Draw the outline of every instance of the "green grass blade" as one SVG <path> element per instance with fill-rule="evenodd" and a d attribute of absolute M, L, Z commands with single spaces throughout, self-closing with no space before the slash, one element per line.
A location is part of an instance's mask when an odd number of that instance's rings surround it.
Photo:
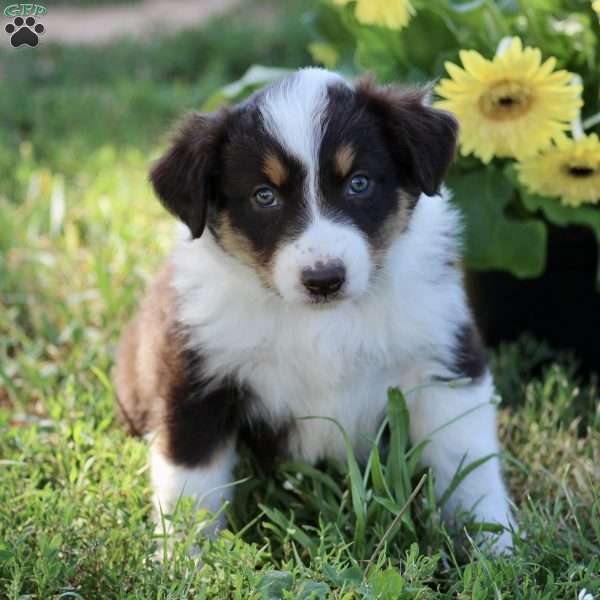
<path fill-rule="evenodd" d="M 388 392 L 388 416 L 390 431 L 389 453 L 387 463 L 387 477 L 398 503 L 404 503 L 409 494 L 410 486 L 410 478 L 407 469 L 407 465 L 404 459 L 408 440 L 408 411 L 404 396 L 398 388 L 391 388 Z"/>
<path fill-rule="evenodd" d="M 438 505 L 443 508 L 452 494 L 465 479 L 471 473 L 476 469 L 491 459 L 497 456 L 496 452 L 485 456 L 470 463 L 466 467 L 462 468 L 466 457 L 463 457 L 448 487 L 444 492 L 438 501 Z"/>
<path fill-rule="evenodd" d="M 262 504 L 258 504 L 260 508 L 267 517 L 276 525 L 280 528 L 283 533 L 288 535 L 297 542 L 313 556 L 316 550 L 316 545 L 310 537 L 297 525 L 290 519 L 277 509 L 268 507 Z"/>
<path fill-rule="evenodd" d="M 347 465 L 350 482 L 350 486 L 352 505 L 356 521 L 355 533 L 354 538 L 357 554 L 361 557 L 365 542 L 366 522 L 367 511 L 366 508 L 366 491 L 362 475 L 351 444 L 348 434 L 337 420 L 327 417 L 305 417 L 302 419 L 323 419 L 332 422 L 339 430 L 342 435 L 346 452 Z"/>
<path fill-rule="evenodd" d="M 287 461 L 281 467 L 285 472 L 299 473 L 321 483 L 333 492 L 337 498 L 341 498 L 343 494 L 342 490 L 338 484 L 333 479 L 333 478 L 323 471 L 301 461 Z"/>
<path fill-rule="evenodd" d="M 382 468 L 379 449 L 377 446 L 374 446 L 371 453 L 371 480 L 373 485 L 373 489 L 376 494 L 384 495 L 392 501 L 393 498 L 386 481 Z"/>

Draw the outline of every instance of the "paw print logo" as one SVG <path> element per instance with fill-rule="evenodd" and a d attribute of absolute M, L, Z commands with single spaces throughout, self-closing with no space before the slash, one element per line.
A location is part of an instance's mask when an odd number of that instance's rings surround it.
<path fill-rule="evenodd" d="M 12 46 L 16 48 L 22 45 L 29 45 L 31 48 L 37 46 L 39 41 L 39 34 L 43 33 L 45 29 L 41 23 L 36 24 L 35 18 L 31 16 L 28 17 L 24 20 L 21 16 L 14 18 L 13 22 L 6 25 L 5 30 L 7 34 L 11 35 L 10 41 Z"/>

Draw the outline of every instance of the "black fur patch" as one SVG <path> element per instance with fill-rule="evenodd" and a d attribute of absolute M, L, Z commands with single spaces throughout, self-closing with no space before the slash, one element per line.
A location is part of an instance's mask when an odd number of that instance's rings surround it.
<path fill-rule="evenodd" d="M 224 138 L 228 113 L 222 111 L 214 115 L 206 115 L 194 114 L 183 122 L 174 139 L 171 147 L 162 158 L 157 161 L 151 171 L 150 179 L 158 196 L 165 207 L 187 225 L 194 237 L 200 237 L 205 227 L 208 207 L 216 193 L 214 186 L 219 164 L 219 150 Z"/>
<path fill-rule="evenodd" d="M 481 377 L 485 373 L 487 366 L 487 358 L 482 339 L 477 328 L 474 323 L 467 323 L 460 328 L 457 334 L 456 358 L 452 367 L 459 377 L 468 377 L 474 379 Z"/>
<path fill-rule="evenodd" d="M 248 447 L 257 460 L 260 465 L 266 472 L 274 469 L 278 461 L 286 457 L 288 453 L 288 442 L 290 433 L 292 428 L 292 424 L 284 422 L 278 425 L 276 429 L 264 422 L 260 421 L 249 424 L 243 427 L 240 432 L 240 439 L 243 444 Z"/>
<path fill-rule="evenodd" d="M 175 463 L 191 467 L 209 463 L 215 452 L 237 432 L 246 395 L 236 386 L 228 382 L 219 383 L 215 389 L 213 382 L 205 380 L 199 375 L 202 371 L 202 357 L 195 352 L 186 351 L 184 355 L 184 364 L 180 379 L 170 391 L 166 404 L 166 411 L 164 423 L 166 438 L 166 452 L 170 459 Z"/>
<path fill-rule="evenodd" d="M 323 212 L 332 218 L 350 222 L 363 231 L 373 244 L 386 222 L 398 211 L 399 198 L 398 191 L 402 186 L 402 179 L 395 167 L 393 159 L 382 135 L 376 117 L 369 112 L 364 98 L 345 86 L 331 86 L 328 91 L 328 103 L 324 123 L 325 132 L 320 149 L 319 160 L 320 206 Z M 346 193 L 346 188 L 351 177 L 356 172 L 367 175 L 372 183 L 372 192 L 366 197 L 349 198 Z M 350 146 L 354 152 L 353 164 L 347 177 L 341 177 L 335 164 L 336 150 L 345 145 Z"/>
<path fill-rule="evenodd" d="M 292 424 L 284 422 L 277 424 L 276 429 L 257 418 L 249 421 L 248 410 L 253 395 L 248 389 L 242 389 L 231 381 L 224 381 L 216 384 L 201 377 L 203 359 L 200 354 L 189 350 L 185 352 L 183 377 L 169 392 L 164 422 L 165 448 L 167 456 L 176 464 L 192 467 L 208 464 L 221 447 L 235 437 L 250 449 L 264 468 L 273 469 L 278 460 L 286 456 L 288 439 Z"/>
<path fill-rule="evenodd" d="M 220 195 L 209 218 L 214 225 L 211 229 L 218 239 L 219 235 L 220 215 L 227 214 L 229 222 L 235 231 L 242 234 L 249 242 L 258 260 L 263 264 L 267 264 L 282 241 L 293 238 L 301 232 L 307 212 L 306 199 L 304 195 L 305 169 L 298 160 L 285 151 L 281 144 L 266 131 L 259 109 L 254 101 L 241 107 L 233 114 L 221 156 L 222 164 L 219 181 Z M 280 201 L 280 208 L 259 208 L 251 200 L 255 189 L 262 185 L 273 186 Z M 265 158 L 270 155 L 276 156 L 286 170 L 287 176 L 280 186 L 274 186 L 264 171 Z"/>
<path fill-rule="evenodd" d="M 357 95 L 365 104 L 367 111 L 378 119 L 380 131 L 392 152 L 398 174 L 402 177 L 403 188 L 415 195 L 423 192 L 430 196 L 436 194 L 455 155 L 458 130 L 457 121 L 447 112 L 431 108 L 424 103 L 425 89 L 405 89 L 376 86 L 371 79 L 365 79 L 357 86 Z"/>

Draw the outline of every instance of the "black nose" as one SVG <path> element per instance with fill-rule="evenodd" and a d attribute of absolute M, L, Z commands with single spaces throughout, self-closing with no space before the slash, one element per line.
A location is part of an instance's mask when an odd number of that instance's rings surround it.
<path fill-rule="evenodd" d="M 317 264 L 315 268 L 310 268 L 302 270 L 302 282 L 305 287 L 312 295 L 321 296 L 325 296 L 336 293 L 341 288 L 345 281 L 346 269 L 340 262 L 333 262 L 324 264 Z"/>

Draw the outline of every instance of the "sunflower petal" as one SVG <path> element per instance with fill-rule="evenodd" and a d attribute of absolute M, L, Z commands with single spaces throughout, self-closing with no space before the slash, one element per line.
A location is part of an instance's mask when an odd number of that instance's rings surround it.
<path fill-rule="evenodd" d="M 449 77 L 441 80 L 434 90 L 443 99 L 435 105 L 455 113 L 461 127 L 459 142 L 463 154 L 476 154 L 483 162 L 488 162 L 495 156 L 505 156 L 523 158 L 534 155 L 558 138 L 576 116 L 581 104 L 581 86 L 571 84 L 573 75 L 563 70 L 555 71 L 556 60 L 553 56 L 543 61 L 541 52 L 538 48 L 524 47 L 519 37 L 513 37 L 492 61 L 473 50 L 460 50 L 459 55 L 463 68 L 449 61 L 444 64 Z"/>

